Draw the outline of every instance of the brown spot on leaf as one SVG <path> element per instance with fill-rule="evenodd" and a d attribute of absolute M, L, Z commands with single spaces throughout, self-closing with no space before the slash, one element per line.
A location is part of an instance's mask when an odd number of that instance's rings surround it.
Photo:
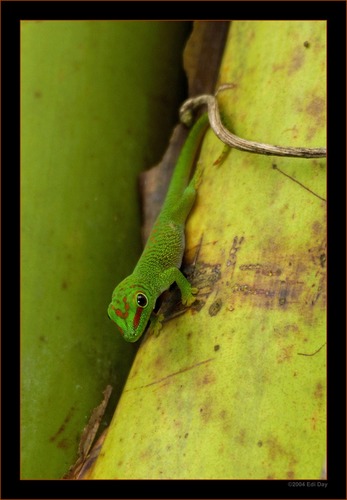
<path fill-rule="evenodd" d="M 310 426 L 313 431 L 316 431 L 318 422 L 319 422 L 319 420 L 317 416 L 317 415 L 314 414 L 310 419 L 309 422 L 310 422 Z"/>
<path fill-rule="evenodd" d="M 323 233 L 324 229 L 320 221 L 317 220 L 312 223 L 312 229 L 315 235 L 317 236 L 321 236 L 325 233 Z"/>
<path fill-rule="evenodd" d="M 294 346 L 292 345 L 288 345 L 281 349 L 281 350 L 277 357 L 277 361 L 279 364 L 290 361 L 293 356 L 293 352 Z"/>
<path fill-rule="evenodd" d="M 285 65 L 283 64 L 273 64 L 272 67 L 272 72 L 276 72 L 284 69 L 285 67 Z"/>
<path fill-rule="evenodd" d="M 299 50 L 295 51 L 293 56 L 289 64 L 288 71 L 288 75 L 291 75 L 300 69 L 304 62 L 304 53 L 300 50 L 301 51 L 297 51 Z"/>
<path fill-rule="evenodd" d="M 160 356 L 157 356 L 154 362 L 154 365 L 158 371 L 163 370 L 165 366 L 165 360 L 163 356 L 159 355 Z"/>
<path fill-rule="evenodd" d="M 216 379 L 215 375 L 212 373 L 207 372 L 207 373 L 204 374 L 202 378 L 197 381 L 197 383 L 198 385 L 203 387 L 204 386 L 214 383 Z"/>
<path fill-rule="evenodd" d="M 314 393 L 314 397 L 319 400 L 322 399 L 324 393 L 324 389 L 323 386 L 319 381 L 316 385 Z"/>
<path fill-rule="evenodd" d="M 52 442 L 55 442 L 63 433 L 66 429 L 66 428 L 72 417 L 75 411 L 75 407 L 72 406 L 66 416 L 63 422 L 55 434 L 48 439 Z"/>
<path fill-rule="evenodd" d="M 225 419 L 225 418 L 227 414 L 226 410 L 221 410 L 219 415 L 221 415 L 219 416 L 223 419 Z"/>
<path fill-rule="evenodd" d="M 66 449 L 68 448 L 70 444 L 68 439 L 64 438 L 62 439 L 57 443 L 57 447 L 61 449 Z"/>
<path fill-rule="evenodd" d="M 325 267 L 326 259 L 326 254 L 321 254 L 319 258 L 320 258 L 321 267 Z"/>
<path fill-rule="evenodd" d="M 200 408 L 200 414 L 202 419 L 205 423 L 209 421 L 211 417 L 212 412 L 211 405 L 207 404 Z"/>
<path fill-rule="evenodd" d="M 313 97 L 307 105 L 306 108 L 306 112 L 313 118 L 314 124 L 308 130 L 306 139 L 309 141 L 313 138 L 318 128 L 325 127 L 326 116 L 325 111 L 325 100 L 320 97 Z"/>
<path fill-rule="evenodd" d="M 310 257 L 314 264 L 318 267 L 324 267 L 326 258 L 326 252 L 325 243 L 322 244 L 322 245 L 310 248 L 308 250 Z"/>
<path fill-rule="evenodd" d="M 203 384 L 206 385 L 211 383 L 215 381 L 215 376 L 211 373 L 206 373 L 203 378 Z"/>
<path fill-rule="evenodd" d="M 306 109 L 307 113 L 315 117 L 320 119 L 325 109 L 325 101 L 321 98 L 317 97 L 313 97 L 306 107 Z"/>
<path fill-rule="evenodd" d="M 269 457 L 270 461 L 273 462 L 280 460 L 286 462 L 288 469 L 293 475 L 293 478 L 297 476 L 296 469 L 295 471 L 298 460 L 290 449 L 287 449 L 285 445 L 282 445 L 276 436 L 270 436 L 269 440 L 264 441 L 264 446 L 265 444 Z M 276 477 L 276 474 L 271 474 L 270 477 L 272 479 Z"/>
<path fill-rule="evenodd" d="M 235 437 L 235 441 L 236 441 L 241 445 L 245 445 L 246 439 L 246 429 L 241 429 L 237 436 Z"/>
<path fill-rule="evenodd" d="M 218 314 L 220 312 L 223 303 L 221 299 L 220 298 L 215 301 L 214 301 L 212 305 L 210 306 L 209 311 L 210 316 L 214 316 Z"/>

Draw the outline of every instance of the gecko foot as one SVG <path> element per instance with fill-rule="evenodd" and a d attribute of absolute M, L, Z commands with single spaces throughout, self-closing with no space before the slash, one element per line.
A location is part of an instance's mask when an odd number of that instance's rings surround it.
<path fill-rule="evenodd" d="M 182 295 L 182 304 L 188 306 L 190 306 L 195 302 L 196 298 L 194 295 L 195 295 L 199 292 L 198 288 L 193 287 L 192 286 L 188 295 L 188 293 L 183 297 Z"/>
<path fill-rule="evenodd" d="M 164 315 L 162 314 L 158 314 L 152 313 L 151 320 L 151 330 L 155 337 L 158 337 L 162 328 L 162 323 L 164 319 Z"/>

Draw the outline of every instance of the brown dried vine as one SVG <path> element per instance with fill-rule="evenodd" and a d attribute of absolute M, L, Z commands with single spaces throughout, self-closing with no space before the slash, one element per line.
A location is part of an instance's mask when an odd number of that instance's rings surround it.
<path fill-rule="evenodd" d="M 326 157 L 326 148 L 285 147 L 261 143 L 242 138 L 232 133 L 224 127 L 221 120 L 218 103 L 215 95 L 203 94 L 202 95 L 191 98 L 184 102 L 180 109 L 180 119 L 182 123 L 190 126 L 193 120 L 193 110 L 202 105 L 207 105 L 210 125 L 214 132 L 220 140 L 228 146 L 239 150 L 257 154 L 289 157 L 306 158 L 317 158 Z M 219 88 L 217 92 L 229 88 L 228 83 Z"/>

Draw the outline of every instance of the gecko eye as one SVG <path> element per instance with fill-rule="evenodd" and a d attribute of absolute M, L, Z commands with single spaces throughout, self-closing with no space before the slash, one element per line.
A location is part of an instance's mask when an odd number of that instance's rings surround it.
<path fill-rule="evenodd" d="M 136 301 L 139 307 L 144 308 L 148 305 L 148 300 L 146 296 L 142 293 L 138 293 L 136 297 Z"/>

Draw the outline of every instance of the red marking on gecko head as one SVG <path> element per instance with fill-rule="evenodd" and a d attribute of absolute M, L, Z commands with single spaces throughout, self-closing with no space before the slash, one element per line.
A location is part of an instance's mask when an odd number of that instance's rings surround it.
<path fill-rule="evenodd" d="M 142 307 L 138 307 L 135 314 L 133 322 L 134 329 L 135 328 L 136 330 L 139 324 L 142 313 L 145 310 Z"/>
<path fill-rule="evenodd" d="M 125 306 L 125 312 L 119 309 L 116 309 L 113 305 L 111 306 L 114 311 L 119 318 L 126 319 L 129 315 L 129 310 L 130 306 L 128 302 L 127 301 L 127 297 L 123 297 L 123 301 Z"/>

